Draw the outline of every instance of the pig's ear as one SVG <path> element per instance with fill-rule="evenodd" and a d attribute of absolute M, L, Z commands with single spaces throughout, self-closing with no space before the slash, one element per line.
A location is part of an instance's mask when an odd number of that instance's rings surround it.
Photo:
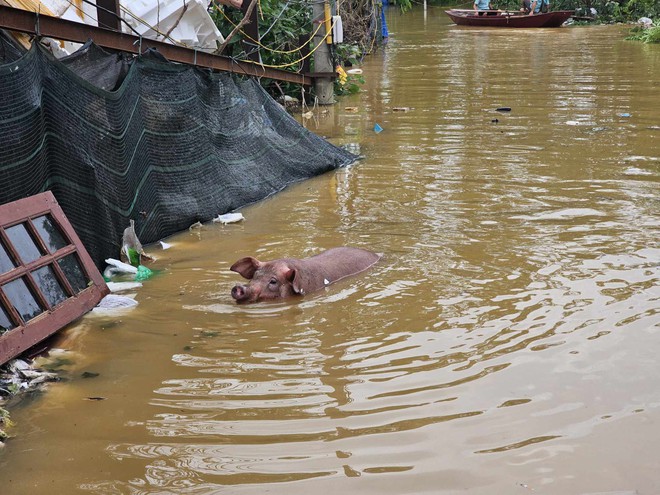
<path fill-rule="evenodd" d="M 294 293 L 299 294 L 303 294 L 304 292 L 302 288 L 302 281 L 297 270 L 289 268 L 285 275 L 286 280 L 290 282 L 292 286 Z"/>
<path fill-rule="evenodd" d="M 242 276 L 247 279 L 252 279 L 256 270 L 261 266 L 261 262 L 253 257 L 244 257 L 233 264 L 230 268 L 230 270 L 238 273 Z"/>

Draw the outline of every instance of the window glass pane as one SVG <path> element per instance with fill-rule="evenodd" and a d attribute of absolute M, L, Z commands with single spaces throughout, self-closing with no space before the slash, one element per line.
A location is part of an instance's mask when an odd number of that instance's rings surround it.
<path fill-rule="evenodd" d="M 2 306 L 0 306 L 0 336 L 7 331 L 13 329 L 15 326 Z"/>
<path fill-rule="evenodd" d="M 50 215 L 43 215 L 32 220 L 33 223 L 40 236 L 49 250 L 51 254 L 68 245 L 68 243 L 65 239 L 60 230 L 53 220 Z"/>
<path fill-rule="evenodd" d="M 25 322 L 30 320 L 43 312 L 43 310 L 38 303 L 25 282 L 21 277 L 4 285 L 2 288 L 11 303 Z"/>
<path fill-rule="evenodd" d="M 48 265 L 31 272 L 37 285 L 52 308 L 68 298 L 62 286 L 56 277 L 55 273 L 50 265 Z"/>
<path fill-rule="evenodd" d="M 24 224 L 19 224 L 6 229 L 6 233 L 8 237 L 22 261 L 25 264 L 29 263 L 39 258 L 43 255 L 29 233 Z"/>
<path fill-rule="evenodd" d="M 3 244 L 0 241 L 0 274 L 7 272 L 16 267 L 13 261 L 12 261 Z"/>
<path fill-rule="evenodd" d="M 85 275 L 75 254 L 71 254 L 59 260 L 58 262 L 65 275 L 76 294 L 87 288 L 89 281 Z"/>

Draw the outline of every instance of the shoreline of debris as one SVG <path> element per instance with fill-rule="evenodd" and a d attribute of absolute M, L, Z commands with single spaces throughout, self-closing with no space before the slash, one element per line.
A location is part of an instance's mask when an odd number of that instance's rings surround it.
<path fill-rule="evenodd" d="M 32 362 L 25 359 L 16 358 L 10 361 L 0 367 L 0 448 L 4 447 L 4 443 L 10 436 L 8 431 L 12 425 L 8 412 L 5 406 L 14 398 L 26 393 L 35 391 L 47 383 L 60 380 L 59 374 L 35 367 Z"/>

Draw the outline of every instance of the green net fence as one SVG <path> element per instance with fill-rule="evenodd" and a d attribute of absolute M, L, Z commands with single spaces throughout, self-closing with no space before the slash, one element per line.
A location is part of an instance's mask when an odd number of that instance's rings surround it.
<path fill-rule="evenodd" d="M 139 58 L 105 51 L 90 42 L 66 59 L 56 60 L 36 42 L 28 52 L 20 50 L 5 36 L 0 36 L 0 205 L 50 189 L 98 266 L 102 266 L 104 258 L 118 256 L 122 232 L 133 218 L 141 243 L 151 243 L 200 221 L 208 221 L 216 216 L 267 197 L 290 184 L 352 163 L 357 157 L 305 129 L 262 89 L 257 81 L 168 62 L 156 52 L 148 52 Z"/>

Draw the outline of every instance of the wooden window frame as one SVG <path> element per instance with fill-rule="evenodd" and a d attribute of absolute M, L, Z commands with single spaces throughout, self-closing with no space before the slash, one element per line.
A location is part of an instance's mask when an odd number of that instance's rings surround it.
<path fill-rule="evenodd" d="M 0 274 L 0 304 L 15 326 L 0 336 L 0 364 L 5 363 L 53 334 L 95 307 L 103 297 L 109 293 L 108 287 L 55 198 L 51 191 L 46 192 L 0 206 L 0 241 L 16 266 L 7 272 Z M 25 323 L 3 290 L 4 285 L 17 279 L 23 279 L 43 312 Z M 33 240 L 42 253 L 48 253 L 31 262 L 25 264 L 4 230 L 23 223 Z M 52 308 L 32 275 L 36 269 L 50 265 L 67 298 Z M 35 227 L 32 220 L 48 214 L 68 244 L 52 254 Z M 76 256 L 84 275 L 89 282 L 87 287 L 76 294 L 59 264 L 58 261 L 72 254 Z"/>

